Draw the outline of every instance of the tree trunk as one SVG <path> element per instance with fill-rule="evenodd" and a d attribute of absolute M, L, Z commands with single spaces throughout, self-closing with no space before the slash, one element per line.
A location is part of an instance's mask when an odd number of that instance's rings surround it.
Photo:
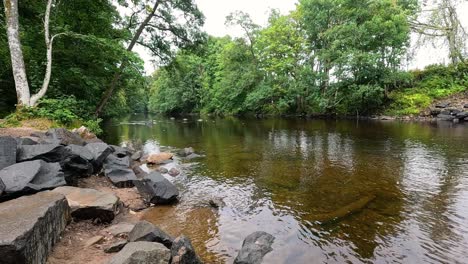
<path fill-rule="evenodd" d="M 27 106 L 31 106 L 30 101 L 30 94 L 28 82 L 26 72 L 19 34 L 18 4 L 18 0 L 4 0 L 6 22 L 7 26 L 7 34 L 10 53 L 12 64 L 12 69 L 15 82 L 15 86 L 17 95 L 18 102 L 17 107 Z"/>
<path fill-rule="evenodd" d="M 102 98 L 96 109 L 95 114 L 97 116 L 99 116 L 110 98 L 115 90 L 120 79 L 122 73 L 127 64 L 126 58 L 122 63 L 118 70 L 115 74 L 110 85 L 104 93 Z M 160 0 L 156 0 L 156 1 L 152 10 L 139 27 L 135 33 L 128 47 L 127 46 L 127 51 L 131 51 L 137 42 L 145 28 L 154 16 L 157 9 L 160 3 Z"/>
<path fill-rule="evenodd" d="M 45 15 L 44 21 L 45 41 L 46 46 L 47 50 L 47 62 L 46 71 L 41 89 L 39 90 L 37 94 L 33 95 L 30 100 L 30 106 L 36 106 L 37 102 L 44 96 L 47 91 L 49 84 L 51 75 L 52 61 L 52 46 L 54 38 L 59 35 L 56 35 L 51 38 L 50 37 L 49 25 L 50 17 L 50 12 L 53 0 L 48 0 Z"/>

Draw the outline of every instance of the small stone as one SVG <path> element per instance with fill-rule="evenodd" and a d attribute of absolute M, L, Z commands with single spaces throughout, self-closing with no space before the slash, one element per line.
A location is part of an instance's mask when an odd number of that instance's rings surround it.
<path fill-rule="evenodd" d="M 115 236 L 117 236 L 121 234 L 125 234 L 131 232 L 132 230 L 135 226 L 134 224 L 124 223 L 118 223 L 120 224 L 113 225 L 105 229 L 105 230 Z"/>
<path fill-rule="evenodd" d="M 91 238 L 86 241 L 85 246 L 85 247 L 89 247 L 93 245 L 97 244 L 102 241 L 104 237 L 102 236 L 95 236 Z"/>
<path fill-rule="evenodd" d="M 115 253 L 120 251 L 129 243 L 126 241 L 119 241 L 117 242 L 105 247 L 104 250 L 105 253 Z"/>
<path fill-rule="evenodd" d="M 446 108 L 450 106 L 451 104 L 447 102 L 443 102 L 436 104 L 436 106 L 434 107 L 439 108 Z"/>
<path fill-rule="evenodd" d="M 175 177 L 179 175 L 180 173 L 180 171 L 175 168 L 171 168 L 168 173 L 170 176 Z"/>
<path fill-rule="evenodd" d="M 156 165 L 165 164 L 173 158 L 173 154 L 165 152 L 160 153 L 154 154 L 149 155 L 147 159 L 147 163 Z"/>
<path fill-rule="evenodd" d="M 159 228 L 147 221 L 139 221 L 135 226 L 128 236 L 128 240 L 131 242 L 142 241 L 153 242 L 157 242 L 162 244 L 168 248 L 172 248 L 171 247 L 173 243 L 173 238 L 171 237 Z"/>
<path fill-rule="evenodd" d="M 131 157 L 131 158 L 133 161 L 137 161 L 140 160 L 143 154 L 142 151 L 138 151 L 134 153 Z"/>
<path fill-rule="evenodd" d="M 133 242 L 127 244 L 120 252 L 113 256 L 109 264 L 165 264 L 169 263 L 171 255 L 170 250 L 164 247 L 162 244 L 149 242 Z"/>
<path fill-rule="evenodd" d="M 163 174 L 167 174 L 168 173 L 168 169 L 164 167 L 160 167 L 156 170 L 159 172 Z"/>

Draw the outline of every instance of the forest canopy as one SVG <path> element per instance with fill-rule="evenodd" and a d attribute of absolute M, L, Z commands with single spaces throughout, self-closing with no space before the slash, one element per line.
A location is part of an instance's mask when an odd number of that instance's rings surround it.
<path fill-rule="evenodd" d="M 461 24 L 456 11 L 458 0 L 432 0 L 430 9 L 426 10 L 428 1 L 404 0 L 353 1 L 349 0 L 299 0 L 294 11 L 283 15 L 277 10 L 271 10 L 267 25 L 257 25 L 246 12 L 234 11 L 226 19 L 226 26 L 239 28 L 244 33 L 242 37 L 214 37 L 202 32 L 204 17 L 193 0 L 53 1 L 12 0 L 2 2 L 0 41 L 0 112 L 6 114 L 23 105 L 18 94 L 17 72 L 24 74 L 24 82 L 32 95 L 40 93 L 45 85 L 47 90 L 38 102 L 26 100 L 26 117 L 44 117 L 70 124 L 74 119 L 93 120 L 98 116 L 115 116 L 127 113 L 148 111 L 169 114 L 192 113 L 227 115 L 293 115 L 326 114 L 367 115 L 385 112 L 392 114 L 415 114 L 434 99 L 466 90 L 468 75 L 466 64 L 466 32 Z M 447 49 L 451 64 L 447 66 L 432 66 L 426 71 L 407 71 L 404 66 L 410 62 L 411 38 L 416 34 L 421 42 L 441 43 L 441 49 Z M 24 63 L 24 70 L 18 68 L 12 59 L 18 51 L 11 50 L 12 35 L 7 34 L 14 25 L 10 10 L 5 8 L 5 3 L 18 2 L 19 37 Z M 144 62 L 134 50 L 135 45 L 145 48 L 159 64 L 157 70 L 148 77 L 144 70 Z M 50 80 L 46 81 L 47 74 L 50 65 Z"/>

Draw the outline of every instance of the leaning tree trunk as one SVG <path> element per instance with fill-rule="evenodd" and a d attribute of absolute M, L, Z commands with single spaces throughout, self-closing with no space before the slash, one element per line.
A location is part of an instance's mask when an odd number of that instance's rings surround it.
<path fill-rule="evenodd" d="M 23 54 L 21 48 L 21 44 L 19 36 L 18 0 L 4 0 L 5 14 L 7 29 L 7 34 L 10 53 L 12 65 L 12 69 L 15 82 L 15 86 L 17 95 L 18 102 L 17 107 L 27 106 L 31 106 L 30 101 L 30 94 L 24 61 Z"/>
<path fill-rule="evenodd" d="M 112 81 L 110 85 L 104 93 L 102 98 L 96 109 L 95 114 L 97 116 L 99 116 L 110 98 L 115 90 L 120 79 L 122 73 L 127 64 L 126 58 L 121 65 L 118 70 L 114 75 Z M 153 8 L 149 14 L 138 28 L 129 45 L 126 50 L 130 52 L 136 44 L 138 40 L 143 32 L 145 28 L 154 16 L 157 9 L 161 1 L 160 0 L 156 0 Z"/>
<path fill-rule="evenodd" d="M 34 95 L 30 98 L 30 105 L 35 107 L 38 101 L 44 96 L 47 91 L 50 81 L 52 66 L 52 52 L 53 40 L 60 34 L 54 35 L 51 39 L 50 34 L 49 25 L 50 17 L 50 13 L 53 0 L 48 0 L 45 14 L 44 23 L 45 41 L 47 52 L 47 62 L 46 71 L 41 89 Z"/>

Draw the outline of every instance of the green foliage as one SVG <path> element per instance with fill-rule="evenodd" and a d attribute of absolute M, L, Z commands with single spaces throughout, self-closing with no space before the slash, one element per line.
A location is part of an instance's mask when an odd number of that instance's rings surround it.
<path fill-rule="evenodd" d="M 23 120 L 44 119 L 52 121 L 57 126 L 63 126 L 73 128 L 83 125 L 87 127 L 96 134 L 103 133 L 99 125 L 102 120 L 100 119 L 96 119 L 90 114 L 89 107 L 86 107 L 86 102 L 82 101 L 77 101 L 75 97 L 71 96 L 55 99 L 45 98 L 41 99 L 37 107 L 25 108 L 20 109 L 6 117 L 6 125 L 11 126 L 19 126 Z"/>
<path fill-rule="evenodd" d="M 389 95 L 391 102 L 386 113 L 394 115 L 417 115 L 425 108 L 429 106 L 434 100 L 442 98 L 468 90 L 468 65 L 461 63 L 460 64 L 447 66 L 439 65 L 434 65 L 428 66 L 425 70 L 421 71 L 419 70 L 411 72 L 413 81 L 413 87 L 394 91 Z"/>

